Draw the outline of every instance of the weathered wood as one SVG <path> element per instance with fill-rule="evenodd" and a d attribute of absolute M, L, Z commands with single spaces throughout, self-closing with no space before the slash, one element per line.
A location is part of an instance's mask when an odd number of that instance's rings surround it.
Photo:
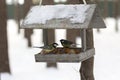
<path fill-rule="evenodd" d="M 87 44 L 86 39 L 86 29 L 81 29 L 81 37 L 82 47 L 82 51 L 86 51 L 86 42 Z"/>
<path fill-rule="evenodd" d="M 78 29 L 68 29 L 67 28 L 66 33 L 67 40 L 71 40 L 72 42 L 76 43 L 76 38 L 79 37 L 80 37 L 80 30 Z M 83 1 L 81 0 L 67 0 L 66 4 L 83 4 Z"/>
<path fill-rule="evenodd" d="M 48 44 L 50 44 L 54 42 L 55 42 L 55 30 L 53 29 L 47 29 L 48 33 L 47 31 L 48 39 Z"/>
<path fill-rule="evenodd" d="M 52 43 L 55 42 L 55 38 L 54 29 L 43 29 L 43 39 L 44 45 L 47 45 Z M 53 62 L 47 62 L 47 67 L 57 67 L 57 64 Z"/>
<path fill-rule="evenodd" d="M 79 0 L 67 0 L 66 4 L 79 4 L 80 2 Z M 81 2 L 83 2 L 81 1 Z"/>
<path fill-rule="evenodd" d="M 48 45 L 48 30 L 47 29 L 43 29 L 43 39 L 44 45 Z"/>
<path fill-rule="evenodd" d="M 81 65 L 80 72 L 81 80 L 94 80 L 93 70 L 94 62 L 94 57 L 92 57 L 82 62 Z M 91 29 L 87 29 L 86 32 L 86 43 L 87 47 L 86 45 L 87 49 L 90 49 L 94 47 L 93 38 L 93 30 Z"/>
<path fill-rule="evenodd" d="M 79 54 L 45 54 L 47 55 L 41 54 L 36 54 L 35 57 L 36 62 L 78 62 L 83 61 L 91 57 L 95 54 L 95 49 L 93 48 L 91 49 L 90 49 L 84 52 L 80 52 Z"/>
<path fill-rule="evenodd" d="M 87 13 L 86 18 L 84 23 L 70 23 L 72 22 L 68 19 L 55 19 L 49 20 L 45 23 L 47 24 L 38 24 L 40 23 L 32 24 L 26 24 L 25 21 L 27 19 L 24 20 L 21 26 L 21 28 L 29 28 L 44 29 L 74 29 L 87 28 L 91 28 L 91 26 L 89 26 L 90 22 L 91 22 L 93 15 L 96 8 L 96 5 L 94 4 L 89 5 L 92 6 L 88 9 Z M 92 26 L 92 28 L 105 28 L 105 26 Z M 94 19 L 96 19 L 93 21 L 97 21 L 99 19 L 93 18 Z M 96 23 L 100 25 L 102 24 L 98 23 Z M 101 21 L 103 22 L 102 19 Z M 98 18 L 100 18 L 99 16 Z"/>
<path fill-rule="evenodd" d="M 67 28 L 66 33 L 67 40 L 69 40 L 75 43 L 76 43 L 76 38 L 80 36 L 80 30 L 78 29 L 68 29 Z"/>
<path fill-rule="evenodd" d="M 43 28 L 43 41 L 45 45 L 50 44 L 54 42 L 55 42 L 55 30 L 53 29 L 48 29 L 44 30 Z M 54 4 L 53 0 L 43 0 L 42 5 L 53 5 Z M 47 67 L 57 67 L 57 64 L 55 63 L 50 62 L 52 63 L 49 62 L 49 64 L 47 61 Z M 45 34 L 47 35 L 44 35 Z M 46 42 L 45 43 L 45 41 L 46 41 Z"/>
<path fill-rule="evenodd" d="M 94 28 L 100 29 L 101 28 L 106 28 L 106 26 L 103 20 L 103 18 L 100 13 L 100 10 L 97 6 L 93 14 L 93 16 L 89 25 L 89 28 L 93 28 L 94 25 Z"/>

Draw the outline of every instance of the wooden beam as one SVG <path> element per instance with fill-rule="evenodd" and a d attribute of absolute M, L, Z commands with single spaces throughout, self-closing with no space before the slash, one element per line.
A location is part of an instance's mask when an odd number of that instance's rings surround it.
<path fill-rule="evenodd" d="M 86 51 L 86 29 L 81 29 L 81 37 L 82 47 L 82 51 Z"/>
<path fill-rule="evenodd" d="M 47 29 L 43 29 L 43 38 L 44 46 L 47 45 L 48 45 L 48 30 Z"/>
<path fill-rule="evenodd" d="M 75 43 L 76 43 L 76 38 L 80 36 L 80 29 L 67 29 L 66 32 L 67 30 L 66 38 L 67 36 L 67 40 L 69 40 Z"/>
<path fill-rule="evenodd" d="M 66 4 L 79 4 L 81 2 L 78 0 L 67 0 Z"/>
<path fill-rule="evenodd" d="M 45 45 L 50 44 L 54 42 L 55 42 L 55 30 L 53 29 L 43 29 L 43 34 L 46 34 L 43 36 L 43 40 Z M 43 0 L 42 5 L 53 5 L 54 3 L 54 1 L 52 0 Z M 47 62 L 47 67 L 57 67 L 57 64 L 52 62 Z"/>
<path fill-rule="evenodd" d="M 86 60 L 81 63 L 80 73 L 81 79 L 79 80 L 94 80 L 93 70 L 94 62 L 94 57 L 92 57 Z M 87 29 L 86 32 L 86 48 L 89 49 L 94 47 L 93 40 L 93 30 L 91 29 Z"/>

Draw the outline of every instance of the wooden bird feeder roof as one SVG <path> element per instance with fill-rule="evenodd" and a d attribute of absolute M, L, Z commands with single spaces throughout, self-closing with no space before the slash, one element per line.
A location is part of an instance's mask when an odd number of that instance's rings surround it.
<path fill-rule="evenodd" d="M 104 28 L 106 27 L 104 22 L 100 15 L 99 14 L 97 8 L 95 4 L 86 4 L 88 5 L 82 4 L 77 4 L 75 5 L 51 5 L 37 6 L 33 6 L 29 12 L 28 14 L 23 21 L 21 25 L 21 28 L 25 28 L 42 29 L 74 29 L 91 28 Z"/>

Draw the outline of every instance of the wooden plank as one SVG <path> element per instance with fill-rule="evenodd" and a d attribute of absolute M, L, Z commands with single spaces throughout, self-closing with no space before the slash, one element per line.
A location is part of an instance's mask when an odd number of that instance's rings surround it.
<path fill-rule="evenodd" d="M 27 24 L 23 23 L 26 21 L 24 19 L 22 25 L 21 23 L 21 28 L 28 28 L 43 29 L 76 29 L 85 28 L 89 28 L 89 25 L 91 20 L 93 16 L 94 11 L 96 7 L 96 5 L 95 4 L 91 4 L 89 9 L 88 9 L 87 13 L 86 17 L 87 15 L 86 19 L 84 23 L 70 23 L 72 22 L 68 19 L 55 19 L 49 20 L 45 23 L 47 24 L 38 24 L 40 23 L 32 24 Z M 95 28 L 97 28 L 96 26 Z"/>
<path fill-rule="evenodd" d="M 82 42 L 81 40 L 82 44 L 82 51 L 86 51 L 86 29 L 81 29 L 81 38 Z"/>
<path fill-rule="evenodd" d="M 83 61 L 91 57 L 95 54 L 95 49 L 93 48 L 91 49 L 84 51 L 86 52 L 82 52 L 79 54 L 49 54 L 45 55 L 41 54 L 36 54 L 35 57 L 35 61 L 38 62 L 78 62 Z"/>
<path fill-rule="evenodd" d="M 96 8 L 91 21 L 89 27 L 90 28 L 94 28 L 92 27 L 97 28 L 106 28 L 105 22 L 104 22 L 103 18 L 100 13 L 100 10 L 97 6 Z"/>
<path fill-rule="evenodd" d="M 49 44 L 55 42 L 55 33 L 54 29 L 47 29 L 46 32 L 43 28 L 43 39 L 44 45 L 47 44 Z M 42 5 L 53 5 L 54 3 L 54 1 L 52 0 L 43 0 Z M 57 67 L 57 64 L 55 63 L 47 63 L 47 67 Z"/>
<path fill-rule="evenodd" d="M 48 30 L 47 29 L 43 29 L 43 39 L 44 45 L 48 45 Z"/>
<path fill-rule="evenodd" d="M 81 63 L 80 73 L 81 79 L 79 80 L 94 80 L 93 68 L 94 66 L 94 57 L 95 56 L 91 57 L 85 60 Z M 87 47 L 86 45 L 87 49 L 90 49 L 94 47 L 93 34 L 93 30 L 91 29 L 87 29 L 86 32 L 86 43 Z"/>

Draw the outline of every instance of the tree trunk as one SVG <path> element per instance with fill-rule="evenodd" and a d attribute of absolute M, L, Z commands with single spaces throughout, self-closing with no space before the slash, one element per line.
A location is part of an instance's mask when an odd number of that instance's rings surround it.
<path fill-rule="evenodd" d="M 118 23 L 119 15 L 118 16 L 119 12 L 119 5 L 118 1 L 114 1 L 116 2 L 113 2 L 114 6 L 114 16 L 116 21 L 115 22 L 115 29 L 117 33 L 119 29 L 118 26 L 119 28 L 118 24 L 119 25 Z"/>
<path fill-rule="evenodd" d="M 6 9 L 7 11 L 6 7 L 6 3 L 5 0 L 1 0 L 0 3 L 0 72 L 10 72 L 9 65 L 8 52 L 8 47 L 7 43 L 8 45 L 7 40 L 7 28 L 6 30 L 7 24 L 7 14 Z"/>
<path fill-rule="evenodd" d="M 33 29 L 25 29 L 25 35 L 24 35 L 26 39 L 27 37 L 28 43 L 28 47 L 31 47 L 32 46 L 31 43 L 32 45 L 31 40 L 31 36 L 33 33 Z M 29 11 L 31 6 L 32 6 L 32 0 L 25 0 L 24 7 L 24 16 L 26 16 L 28 12 Z"/>
<path fill-rule="evenodd" d="M 81 77 L 81 80 L 94 80 L 93 70 L 94 62 L 94 57 L 92 57 L 86 60 L 81 63 L 80 73 Z M 93 30 L 91 29 L 87 29 L 86 32 L 86 48 L 89 49 L 94 47 L 93 38 Z"/>
<path fill-rule="evenodd" d="M 15 16 L 14 14 L 14 18 L 17 24 L 18 29 L 18 33 L 20 33 L 20 22 L 21 16 L 21 12 L 20 8 L 21 10 L 19 3 L 18 5 L 18 1 L 14 1 L 14 8 L 15 6 L 14 12 Z"/>

